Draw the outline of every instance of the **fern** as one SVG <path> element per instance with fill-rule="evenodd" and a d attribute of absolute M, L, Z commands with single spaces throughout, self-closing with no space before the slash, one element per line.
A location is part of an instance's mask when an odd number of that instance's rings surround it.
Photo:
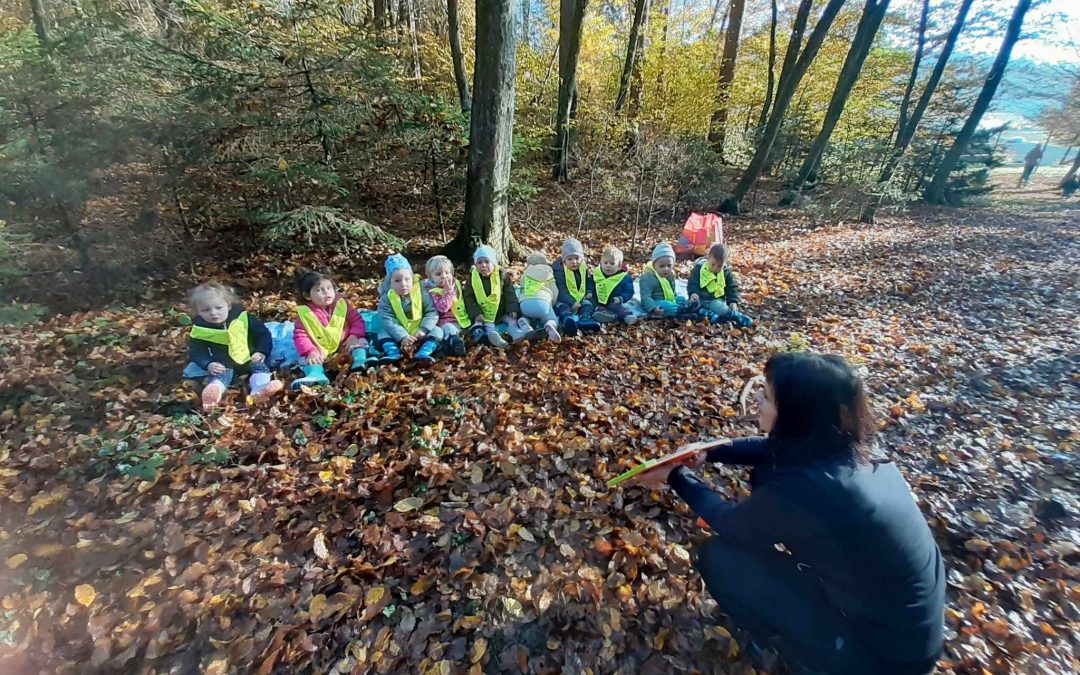
<path fill-rule="evenodd" d="M 317 250 L 340 244 L 348 256 L 351 247 L 364 243 L 376 243 L 398 248 L 404 247 L 403 240 L 366 221 L 350 217 L 333 207 L 319 206 L 304 206 L 291 211 L 280 213 L 264 213 L 257 217 L 257 221 L 267 226 L 261 236 L 266 243 L 273 247 L 308 250 Z"/>

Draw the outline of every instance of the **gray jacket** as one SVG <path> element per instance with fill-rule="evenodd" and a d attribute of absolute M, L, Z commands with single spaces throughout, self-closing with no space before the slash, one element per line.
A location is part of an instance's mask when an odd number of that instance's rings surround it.
<path fill-rule="evenodd" d="M 390 289 L 388 281 L 384 279 L 380 287 L 380 299 L 378 305 L 382 333 L 394 340 L 395 343 L 400 342 L 410 335 L 398 320 L 389 299 L 389 293 L 394 292 Z M 436 327 L 439 316 L 431 297 L 427 290 L 421 287 L 421 295 L 423 312 L 420 327 L 425 334 L 429 333 Z M 412 308 L 410 297 L 403 297 L 401 306 L 407 317 L 410 313 Z"/>

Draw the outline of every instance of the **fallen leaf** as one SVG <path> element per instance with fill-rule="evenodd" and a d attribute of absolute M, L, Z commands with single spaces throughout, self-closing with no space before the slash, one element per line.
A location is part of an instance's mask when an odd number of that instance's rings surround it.
<path fill-rule="evenodd" d="M 423 499 L 419 497 L 410 497 L 401 500 L 394 504 L 394 510 L 402 513 L 416 510 L 422 507 L 424 503 Z"/>
<path fill-rule="evenodd" d="M 9 557 L 6 561 L 6 566 L 11 570 L 17 569 L 21 565 L 28 559 L 27 555 L 20 553 Z"/>
<path fill-rule="evenodd" d="M 96 592 L 94 587 L 88 584 L 83 584 L 76 587 L 74 593 L 76 601 L 85 607 L 89 607 L 93 604 L 96 597 Z"/>
<path fill-rule="evenodd" d="M 313 550 L 316 557 L 323 560 L 329 557 L 330 553 L 327 547 L 327 543 L 323 533 L 319 532 L 315 537 L 314 541 Z"/>

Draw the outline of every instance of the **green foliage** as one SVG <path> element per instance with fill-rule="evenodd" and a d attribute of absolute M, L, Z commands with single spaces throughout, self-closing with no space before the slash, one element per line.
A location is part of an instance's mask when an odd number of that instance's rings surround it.
<path fill-rule="evenodd" d="M 315 251 L 337 248 L 339 244 L 348 256 L 350 249 L 365 243 L 376 243 L 398 248 L 403 247 L 403 240 L 386 232 L 379 227 L 362 220 L 349 217 L 336 208 L 319 206 L 304 206 L 284 213 L 260 213 L 255 220 L 266 226 L 261 236 L 270 247 Z"/>

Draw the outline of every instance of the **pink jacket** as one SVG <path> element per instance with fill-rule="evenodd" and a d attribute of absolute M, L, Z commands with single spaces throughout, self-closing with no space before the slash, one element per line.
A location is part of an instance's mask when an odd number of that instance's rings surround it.
<path fill-rule="evenodd" d="M 434 305 L 439 315 L 438 326 L 457 323 L 457 319 L 453 312 L 452 308 L 455 302 L 458 298 L 457 287 L 456 283 L 451 289 L 439 294 L 430 293 Z M 424 287 L 429 291 L 437 285 L 429 280 L 423 280 Z"/>
<path fill-rule="evenodd" d="M 366 338 L 366 330 L 364 321 L 356 309 L 347 303 L 345 330 L 342 339 L 342 346 L 349 337 Z M 320 349 L 309 335 L 298 318 L 295 322 L 293 339 L 297 350 L 301 356 L 306 357 Z M 310 303 L 306 304 L 323 326 L 328 325 L 330 320 L 330 313 L 338 300 L 345 299 L 339 295 L 330 306 L 329 310 L 317 307 Z"/>

